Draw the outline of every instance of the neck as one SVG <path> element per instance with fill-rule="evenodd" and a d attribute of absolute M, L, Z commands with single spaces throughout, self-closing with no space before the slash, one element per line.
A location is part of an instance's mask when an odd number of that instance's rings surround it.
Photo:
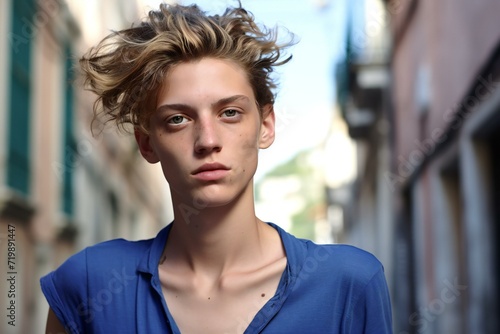
<path fill-rule="evenodd" d="M 172 227 L 165 252 L 165 256 L 173 263 L 187 264 L 192 271 L 213 277 L 220 277 L 227 272 L 244 268 L 264 254 L 263 250 L 269 240 L 269 226 L 258 219 L 255 215 L 253 196 L 253 191 L 243 192 L 240 198 L 226 205 L 217 207 L 196 208 L 196 205 L 189 206 L 173 198 L 175 221 Z"/>

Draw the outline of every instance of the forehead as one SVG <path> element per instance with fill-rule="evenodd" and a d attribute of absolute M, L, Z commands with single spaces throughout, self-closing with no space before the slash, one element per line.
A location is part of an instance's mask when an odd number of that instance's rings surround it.
<path fill-rule="evenodd" d="M 250 100 L 255 101 L 255 97 L 246 72 L 241 66 L 231 60 L 208 58 L 203 58 L 200 60 L 181 63 L 172 68 L 167 74 L 163 85 L 158 94 L 158 103 L 173 102 L 170 100 L 194 100 L 219 99 L 226 96 L 241 95 L 247 96 Z"/>

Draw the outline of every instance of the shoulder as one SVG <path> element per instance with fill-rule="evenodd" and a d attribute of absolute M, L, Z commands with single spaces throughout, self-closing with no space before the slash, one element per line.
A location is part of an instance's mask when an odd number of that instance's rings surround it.
<path fill-rule="evenodd" d="M 123 239 L 113 239 L 86 248 L 70 257 L 61 265 L 60 269 L 64 268 L 77 270 L 81 271 L 86 269 L 85 267 L 91 266 L 91 268 L 95 268 L 95 266 L 103 266 L 120 264 L 133 263 L 137 263 L 141 260 L 145 253 L 151 245 L 153 239 L 137 241 L 130 241 Z"/>
<path fill-rule="evenodd" d="M 86 248 L 69 257 L 66 261 L 55 270 L 40 279 L 41 288 L 51 308 L 61 323 L 67 328 L 78 329 L 71 332 L 84 331 L 96 314 L 93 308 L 97 307 L 101 310 L 101 304 L 106 303 L 111 295 L 117 296 L 117 292 L 123 291 L 124 287 L 138 279 L 136 268 L 147 252 L 151 245 L 153 239 L 140 241 L 127 241 L 123 239 L 116 239 L 97 244 Z M 89 303 L 97 301 L 101 303 L 96 306 Z M 126 298 L 126 294 L 120 294 L 121 298 Z M 89 300 L 90 295 L 93 299 Z"/>
<path fill-rule="evenodd" d="M 343 244 L 317 244 L 309 240 L 298 238 L 280 228 L 276 224 L 271 224 L 280 234 L 287 256 L 289 267 L 293 276 L 298 276 L 319 277 L 317 278 L 328 277 L 329 281 L 340 279 L 344 281 L 349 280 L 354 280 L 361 284 L 366 284 L 378 273 L 383 271 L 383 266 L 375 256 L 368 252 L 357 247 Z"/>
<path fill-rule="evenodd" d="M 309 240 L 296 238 L 292 235 L 288 234 L 287 241 L 287 252 L 291 253 L 289 257 L 290 264 L 296 267 L 300 270 L 311 271 L 318 271 L 322 274 L 329 272 L 337 276 L 340 276 L 345 279 L 352 278 L 367 282 L 376 274 L 381 271 L 383 272 L 383 267 L 381 263 L 373 254 L 354 246 L 342 244 L 317 244 Z"/>
<path fill-rule="evenodd" d="M 55 287 L 60 291 L 75 291 L 87 287 L 89 275 L 100 274 L 105 277 L 107 272 L 115 268 L 121 268 L 135 266 L 141 261 L 146 251 L 151 245 L 152 239 L 139 241 L 128 241 L 124 239 L 116 239 L 107 241 L 86 248 L 71 256 L 54 271 L 42 278 L 41 283 L 49 284 Z"/>
<path fill-rule="evenodd" d="M 383 266 L 379 260 L 372 254 L 354 246 L 342 244 L 324 245 L 318 245 L 314 244 L 310 247 L 314 254 L 322 248 L 324 253 L 329 254 L 328 261 L 324 264 L 337 272 L 345 273 L 343 274 L 347 277 L 356 277 L 361 280 L 365 281 L 369 281 L 373 276 L 379 272 L 383 272 Z"/>
<path fill-rule="evenodd" d="M 281 236 L 288 258 L 293 262 L 298 262 L 293 264 L 298 266 L 301 262 L 311 265 L 315 263 L 320 263 L 324 266 L 333 266 L 337 269 L 342 268 L 349 272 L 377 271 L 382 268 L 382 264 L 373 254 L 354 246 L 342 244 L 317 244 L 311 240 L 298 238 L 276 226 Z"/>
<path fill-rule="evenodd" d="M 339 244 L 320 245 L 308 240 L 295 238 L 292 234 L 282 234 L 289 264 L 291 294 L 288 299 L 289 304 L 303 307 L 303 305 L 333 305 L 331 308 L 344 311 L 333 315 L 322 308 L 320 312 L 315 307 L 311 306 L 310 312 L 315 312 L 314 316 L 320 313 L 326 316 L 325 323 L 335 318 L 341 325 L 343 332 L 368 332 L 383 333 L 390 332 L 391 322 L 390 300 L 382 263 L 372 254 L 354 246 Z"/>
<path fill-rule="evenodd" d="M 131 241 L 123 239 L 115 239 L 100 243 L 82 250 L 85 253 L 86 261 L 94 265 L 121 264 L 126 264 L 139 263 L 143 257 L 145 253 L 151 246 L 154 239 L 135 241 Z"/>

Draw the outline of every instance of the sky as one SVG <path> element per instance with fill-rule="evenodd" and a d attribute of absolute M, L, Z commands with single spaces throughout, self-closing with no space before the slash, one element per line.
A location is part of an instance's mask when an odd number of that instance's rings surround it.
<path fill-rule="evenodd" d="M 331 123 L 335 102 L 333 77 L 335 60 L 341 56 L 344 45 L 346 8 L 345 0 L 242 0 L 242 6 L 254 14 L 257 22 L 272 27 L 276 25 L 286 28 L 295 35 L 298 43 L 289 49 L 289 53 L 293 55 L 292 61 L 277 70 L 279 86 L 275 109 L 277 119 L 275 143 L 269 148 L 260 152 L 259 167 L 255 176 L 257 180 L 270 170 L 291 158 L 298 152 L 318 146 L 324 141 Z M 237 6 L 237 1 L 221 0 L 182 0 L 180 4 L 196 3 L 204 10 L 214 14 L 221 13 L 229 6 Z M 158 8 L 159 0 L 143 0 L 146 5 L 145 11 L 152 8 Z"/>

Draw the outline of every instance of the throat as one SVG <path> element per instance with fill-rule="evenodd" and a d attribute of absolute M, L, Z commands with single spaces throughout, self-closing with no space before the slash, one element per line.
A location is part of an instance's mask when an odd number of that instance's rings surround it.
<path fill-rule="evenodd" d="M 163 259 L 171 260 L 173 265 L 178 266 L 184 265 L 195 274 L 204 273 L 213 277 L 222 277 L 226 272 L 241 271 L 265 259 L 265 253 L 272 245 L 273 241 L 269 234 L 275 234 L 281 244 L 276 231 L 268 225 L 255 218 L 247 222 L 237 221 L 228 221 L 215 224 L 210 222 L 196 226 L 183 226 L 174 222 L 165 248 Z"/>

